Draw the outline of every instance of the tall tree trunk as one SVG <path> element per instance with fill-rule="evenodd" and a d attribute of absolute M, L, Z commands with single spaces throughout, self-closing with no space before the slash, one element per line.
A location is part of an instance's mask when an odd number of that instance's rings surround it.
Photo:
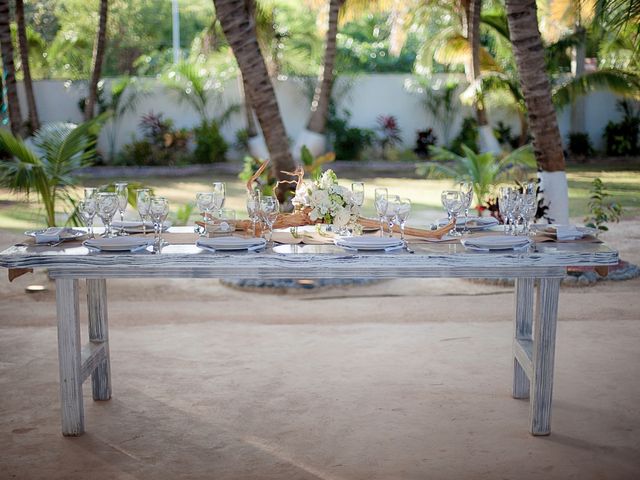
<path fill-rule="evenodd" d="M 296 168 L 296 164 L 289 150 L 288 140 L 278 105 L 274 89 L 263 57 L 259 47 L 255 29 L 254 19 L 250 16 L 245 0 L 213 0 L 217 15 L 228 42 L 233 51 L 248 88 L 248 92 L 262 130 L 270 156 L 273 172 L 278 180 L 289 180 L 293 178 L 281 171 L 292 171 Z"/>
<path fill-rule="evenodd" d="M 568 192 L 565 169 L 565 162 L 555 109 L 552 102 L 550 82 L 546 70 L 543 47 L 537 21 L 537 8 L 535 0 L 506 0 L 506 6 L 510 35 L 525 102 L 527 107 L 535 154 L 546 202 L 549 206 L 548 217 L 557 223 L 568 223 Z"/>
<path fill-rule="evenodd" d="M 26 28 L 24 16 L 24 5 L 23 0 L 15 0 L 15 9 L 17 28 L 17 34 L 24 80 L 23 80 L 29 115 L 30 130 L 35 131 L 40 128 L 40 124 L 35 100 L 29 63 L 28 43 L 27 41 Z"/>
<path fill-rule="evenodd" d="M 9 0 L 0 0 L 0 48 L 2 55 L 2 61 L 4 69 L 4 80 L 6 91 L 8 111 L 11 130 L 14 135 L 20 135 L 22 128 L 22 120 L 16 82 L 14 58 L 14 54 L 10 28 Z"/>
<path fill-rule="evenodd" d="M 92 61 L 92 72 L 89 86 L 89 90 L 85 105 L 84 117 L 86 122 L 93 118 L 97 96 L 97 88 L 101 75 L 102 64 L 103 64 L 106 45 L 108 6 L 108 0 L 100 0 L 100 5 L 99 22 L 94 45 Z"/>

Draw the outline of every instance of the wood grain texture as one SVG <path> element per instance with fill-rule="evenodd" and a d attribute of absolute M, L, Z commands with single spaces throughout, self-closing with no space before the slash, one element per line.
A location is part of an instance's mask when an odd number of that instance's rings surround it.
<path fill-rule="evenodd" d="M 95 368 L 92 372 L 92 391 L 94 400 L 109 400 L 111 397 L 111 381 L 108 326 L 107 303 L 107 291 L 105 279 L 87 279 L 87 295 L 89 338 L 92 344 L 100 345 L 103 353 L 101 361 L 96 364 Z"/>
<path fill-rule="evenodd" d="M 522 348 L 522 343 L 519 340 L 531 341 L 532 335 L 534 298 L 534 288 L 535 280 L 532 278 L 517 278 L 516 283 L 515 306 L 515 317 L 514 328 L 515 332 L 514 345 L 514 360 L 513 389 L 512 394 L 515 399 L 529 398 L 529 375 L 527 373 L 531 367 L 531 355 L 526 355 L 527 352 Z M 521 348 L 524 355 L 520 355 Z"/>
<path fill-rule="evenodd" d="M 530 408 L 530 432 L 534 435 L 549 435 L 551 430 L 551 414 L 554 368 L 557 317 L 560 283 L 561 279 L 551 278 L 541 278 L 538 285 L 533 343 L 533 348 Z"/>
<path fill-rule="evenodd" d="M 80 436 L 84 431 L 84 416 L 82 390 L 81 355 L 79 313 L 78 280 L 74 279 L 56 279 L 57 316 L 58 320 L 58 346 L 60 381 L 61 412 L 62 422 L 62 433 L 66 436 Z"/>

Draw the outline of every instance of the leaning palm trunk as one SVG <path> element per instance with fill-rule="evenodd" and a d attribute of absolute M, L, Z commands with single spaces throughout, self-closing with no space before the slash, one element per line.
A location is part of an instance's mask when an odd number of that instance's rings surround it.
<path fill-rule="evenodd" d="M 552 101 L 550 84 L 545 65 L 544 52 L 537 21 L 537 9 L 535 0 L 506 0 L 506 6 L 510 35 L 523 93 L 528 112 L 531 132 L 533 137 L 534 150 L 546 204 L 549 208 L 547 215 L 553 221 L 559 223 L 568 223 L 568 190 L 565 169 L 565 160 L 555 111 Z"/>
<path fill-rule="evenodd" d="M 271 80 L 269 76 L 265 62 L 260 50 L 255 30 L 254 20 L 250 15 L 243 0 L 213 0 L 218 19 L 235 56 L 248 88 L 248 94 L 259 121 L 270 156 L 274 175 L 279 180 L 289 180 L 290 176 L 281 172 L 295 170 L 295 162 L 289 151 L 288 140 Z"/>
<path fill-rule="evenodd" d="M 14 58 L 14 54 L 10 28 L 9 5 L 9 0 L 0 0 L 0 47 L 2 55 L 2 61 L 5 75 L 4 79 L 6 91 L 7 103 L 10 124 L 12 133 L 16 135 L 20 134 L 22 127 L 22 120 L 16 82 Z"/>
<path fill-rule="evenodd" d="M 95 106 L 97 95 L 97 86 L 101 75 L 101 71 L 105 52 L 106 45 L 108 6 L 108 0 L 100 0 L 100 6 L 99 23 L 96 35 L 96 40 L 94 46 L 92 62 L 92 72 L 89 87 L 88 95 L 85 104 L 85 109 L 84 113 L 85 121 L 90 120 L 94 115 Z"/>
<path fill-rule="evenodd" d="M 40 127 L 31 76 L 29 62 L 28 46 L 24 14 L 24 5 L 23 0 L 15 0 L 15 8 L 17 28 L 17 32 L 23 77 L 23 82 L 28 109 L 30 127 L 31 131 L 37 131 Z"/>
<path fill-rule="evenodd" d="M 328 30 L 327 28 L 324 61 L 317 82 L 311 106 L 311 115 L 306 128 L 299 135 L 294 148 L 294 155 L 298 155 L 302 146 L 306 146 L 315 157 L 324 153 L 326 141 L 325 132 L 334 78 L 334 68 L 337 51 L 337 36 L 339 11 L 345 0 L 330 0 Z"/>

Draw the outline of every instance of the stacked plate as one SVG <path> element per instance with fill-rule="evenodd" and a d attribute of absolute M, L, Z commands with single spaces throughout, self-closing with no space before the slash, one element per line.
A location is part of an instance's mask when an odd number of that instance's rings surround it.
<path fill-rule="evenodd" d="M 245 238 L 230 236 L 225 237 L 201 238 L 196 241 L 196 246 L 202 249 L 213 251 L 242 251 L 240 250 L 255 251 L 265 248 L 266 244 L 266 240 L 262 238 Z"/>
<path fill-rule="evenodd" d="M 50 227 L 46 229 L 36 230 L 32 230 L 24 232 L 25 235 L 36 238 L 36 243 L 51 243 L 74 240 L 86 235 L 85 231 L 64 227 Z"/>
<path fill-rule="evenodd" d="M 139 221 L 113 221 L 112 226 L 114 230 L 118 230 L 124 228 L 125 232 L 130 233 L 143 233 L 143 222 Z M 154 226 L 153 222 L 148 221 L 144 223 L 147 233 L 154 232 Z M 163 231 L 165 231 L 171 226 L 171 222 L 163 222 Z"/>
<path fill-rule="evenodd" d="M 597 236 L 598 230 L 594 228 L 584 226 L 568 225 L 550 224 L 548 225 L 541 224 L 537 225 L 532 225 L 532 230 L 541 232 L 541 233 L 556 237 L 558 241 L 564 241 L 577 240 L 589 235 L 593 236 Z"/>
<path fill-rule="evenodd" d="M 399 249 L 403 247 L 403 243 L 399 238 L 395 238 L 371 236 L 355 236 L 353 237 L 339 237 L 333 242 L 338 246 L 350 250 L 355 250 L 372 251 L 379 250 L 390 251 Z"/>
<path fill-rule="evenodd" d="M 138 237 L 120 236 L 122 237 L 100 238 L 90 239 L 83 242 L 83 245 L 91 249 L 102 251 L 128 251 L 132 252 L 145 250 L 149 246 L 153 244 L 153 238 L 144 238 Z"/>
<path fill-rule="evenodd" d="M 528 237 L 497 235 L 479 237 L 463 239 L 461 242 L 467 249 L 477 251 L 486 251 L 524 250 L 533 242 Z"/>
<path fill-rule="evenodd" d="M 464 217 L 458 217 L 457 222 L 457 227 L 460 229 L 464 228 L 466 223 L 466 228 L 471 231 L 480 231 L 488 229 L 495 226 L 499 224 L 499 222 L 496 218 L 492 217 L 486 217 L 470 216 L 465 219 Z M 438 221 L 438 226 L 441 227 L 447 225 L 449 222 L 449 220 L 445 218 Z"/>

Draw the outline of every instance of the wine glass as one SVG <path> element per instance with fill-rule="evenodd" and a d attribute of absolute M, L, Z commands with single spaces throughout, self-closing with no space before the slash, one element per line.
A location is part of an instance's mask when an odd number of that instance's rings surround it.
<path fill-rule="evenodd" d="M 410 199 L 406 198 L 401 198 L 397 204 L 395 204 L 395 220 L 400 228 L 401 240 L 404 241 L 404 231 L 407 220 L 411 211 L 411 207 L 412 205 Z"/>
<path fill-rule="evenodd" d="M 215 204 L 214 199 L 214 192 L 198 192 L 196 195 L 196 204 L 200 211 L 203 216 L 205 226 L 204 231 L 205 237 L 208 233 L 208 226 L 210 219 L 210 213 L 213 208 Z"/>
<path fill-rule="evenodd" d="M 89 228 L 89 233 L 91 239 L 95 238 L 94 234 L 93 225 L 93 221 L 96 214 L 96 202 L 95 198 L 88 198 L 90 199 L 81 200 L 78 204 L 78 211 L 85 225 Z"/>
<path fill-rule="evenodd" d="M 224 205 L 226 194 L 226 190 L 225 183 L 221 182 L 213 182 L 213 191 L 214 199 L 213 210 L 216 212 L 221 209 Z"/>
<path fill-rule="evenodd" d="M 535 235 L 535 231 L 531 231 L 531 224 L 534 220 L 537 212 L 537 197 L 538 185 L 534 182 L 530 182 L 525 185 L 524 190 L 525 216 L 525 234 L 531 236 Z"/>
<path fill-rule="evenodd" d="M 278 201 L 275 196 L 264 196 L 260 201 L 260 215 L 263 221 L 267 226 L 269 231 L 269 235 L 268 242 L 272 242 L 273 226 L 278 216 L 280 206 Z"/>
<path fill-rule="evenodd" d="M 462 196 L 460 190 L 444 190 L 441 195 L 441 201 L 448 214 L 449 221 L 454 221 L 454 226 L 453 230 L 449 232 L 449 235 L 454 237 L 461 236 L 461 234 L 457 229 L 456 223 L 457 217 L 463 206 Z"/>
<path fill-rule="evenodd" d="M 379 220 L 380 224 L 381 232 L 380 236 L 384 236 L 384 221 L 388 206 L 388 188 L 375 188 L 375 207 Z"/>
<path fill-rule="evenodd" d="M 463 206 L 465 222 L 462 234 L 468 234 L 469 232 L 467 225 L 468 219 L 468 215 L 469 209 L 473 200 L 473 182 L 463 181 L 459 183 L 459 189 L 461 193 L 461 197 L 463 202 Z"/>
<path fill-rule="evenodd" d="M 260 216 L 260 208 L 261 194 L 259 190 L 250 190 L 247 195 L 246 206 L 248 214 L 252 223 L 252 234 L 254 238 L 256 235 L 256 225 L 258 220 Z"/>
<path fill-rule="evenodd" d="M 364 202 L 365 191 L 363 182 L 353 182 L 351 186 L 353 197 L 353 201 L 356 206 L 361 207 Z"/>
<path fill-rule="evenodd" d="M 124 215 L 128 202 L 128 184 L 124 182 L 115 183 L 115 192 L 118 198 L 118 210 L 120 214 L 120 230 L 118 234 L 122 236 L 128 235 L 124 228 Z"/>
<path fill-rule="evenodd" d="M 147 236 L 146 235 L 146 220 L 149 215 L 150 202 L 151 198 L 151 193 L 149 189 L 136 189 L 136 206 L 142 222 L 143 235 Z"/>
<path fill-rule="evenodd" d="M 511 194 L 510 195 L 511 187 L 502 187 L 499 189 L 499 193 L 498 202 L 499 212 L 503 222 L 504 228 L 504 234 L 508 234 L 508 215 L 510 198 Z"/>
<path fill-rule="evenodd" d="M 109 238 L 114 236 L 111 225 L 113 217 L 118 208 L 118 198 L 116 194 L 111 192 L 102 192 L 97 194 L 97 199 L 96 203 L 97 213 L 105 226 L 104 238 Z"/>
<path fill-rule="evenodd" d="M 157 252 L 160 252 L 163 244 L 162 235 L 162 226 L 168 215 L 169 211 L 169 201 L 164 197 L 157 197 L 155 196 L 150 198 L 150 205 L 149 212 L 154 224 L 154 242 L 157 246 Z"/>
<path fill-rule="evenodd" d="M 84 200 L 93 199 L 95 200 L 98 192 L 98 189 L 93 187 L 85 187 L 84 190 Z"/>
<path fill-rule="evenodd" d="M 393 237 L 393 228 L 396 218 L 396 213 L 400 206 L 400 197 L 396 195 L 388 196 L 387 208 L 384 217 L 385 221 L 389 228 L 389 237 Z"/>

